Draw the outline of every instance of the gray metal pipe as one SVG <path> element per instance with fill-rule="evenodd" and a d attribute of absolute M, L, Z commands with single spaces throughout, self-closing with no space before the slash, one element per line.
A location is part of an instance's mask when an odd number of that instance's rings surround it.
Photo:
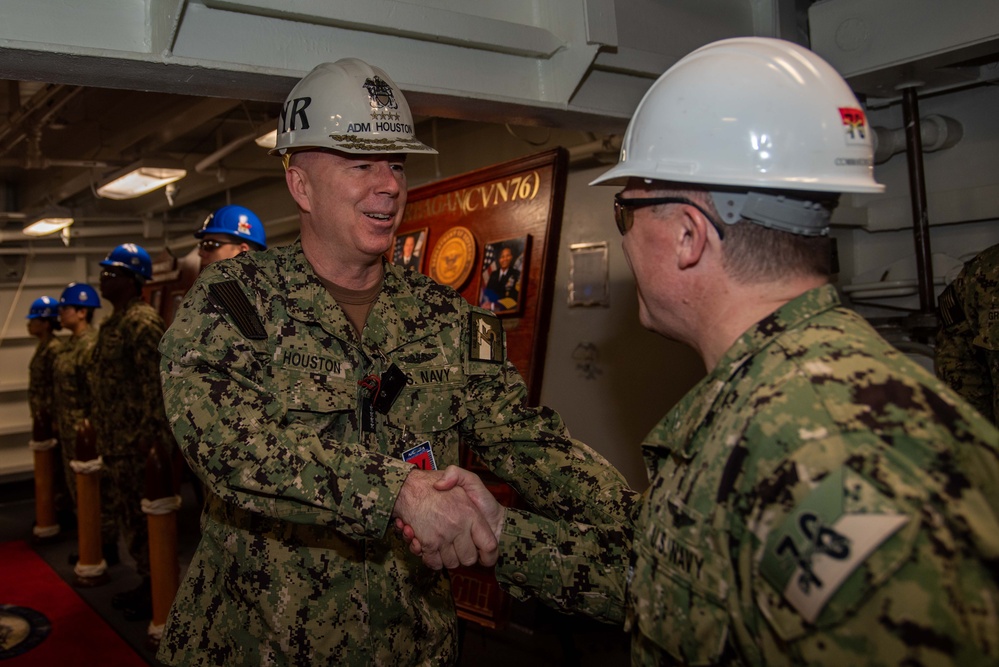
<path fill-rule="evenodd" d="M 920 309 L 921 314 L 929 314 L 935 312 L 935 300 L 933 288 L 932 255 L 931 255 L 922 144 L 918 106 L 918 95 L 914 86 L 903 88 L 903 117 L 906 134 L 907 158 L 913 222 L 913 228 Z"/>

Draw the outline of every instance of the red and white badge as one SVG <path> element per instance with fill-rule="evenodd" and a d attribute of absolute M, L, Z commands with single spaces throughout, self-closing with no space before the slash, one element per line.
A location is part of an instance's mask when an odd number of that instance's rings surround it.
<path fill-rule="evenodd" d="M 403 452 L 402 456 L 403 460 L 412 464 L 422 470 L 436 470 L 438 469 L 434 455 L 429 440 Z"/>
<path fill-rule="evenodd" d="M 841 107 L 839 110 L 847 144 L 867 144 L 867 129 L 865 115 L 862 109 L 846 107 Z"/>

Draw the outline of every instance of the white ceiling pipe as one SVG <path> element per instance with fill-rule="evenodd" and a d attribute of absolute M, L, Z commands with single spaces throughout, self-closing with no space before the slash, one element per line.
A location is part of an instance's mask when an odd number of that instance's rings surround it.
<path fill-rule="evenodd" d="M 24 122 L 37 110 L 43 108 L 59 95 L 66 86 L 51 84 L 41 89 L 24 104 L 12 113 L 8 120 L 0 126 L 0 143 L 13 132 L 19 129 Z"/>
<path fill-rule="evenodd" d="M 22 168 L 45 169 L 52 167 L 93 168 L 100 168 L 117 167 L 121 165 L 104 161 L 86 160 L 58 159 L 52 159 L 42 157 L 38 161 L 26 166 L 26 160 L 19 158 L 0 158 L 0 167 L 17 167 Z"/>
<path fill-rule="evenodd" d="M 935 114 L 931 114 L 920 119 L 920 128 L 923 152 L 932 152 L 949 148 L 957 144 L 963 138 L 963 127 L 959 121 L 949 117 Z M 882 164 L 896 154 L 906 152 L 905 128 L 890 129 L 882 127 L 873 127 L 874 158 L 875 164 Z"/>
<path fill-rule="evenodd" d="M 52 255 L 91 255 L 106 256 L 111 248 L 109 247 L 79 247 L 45 246 L 41 247 L 35 246 L 30 246 L 26 247 L 0 247 L 0 255 L 15 255 L 29 256 Z M 142 245 L 151 255 L 163 249 L 162 245 L 155 246 L 147 245 Z"/>
<path fill-rule="evenodd" d="M 157 220 L 146 220 L 125 224 L 99 225 L 75 225 L 69 228 L 70 239 L 97 238 L 135 237 L 150 238 L 162 238 L 164 234 L 182 233 L 197 228 L 197 223 L 188 220 L 180 221 L 172 221 L 165 224 Z M 9 231 L 0 231 L 0 243 L 9 242 L 28 242 L 33 241 L 20 231 Z M 20 252 L 11 253 L 7 252 L 1 254 L 29 254 L 24 247 L 12 249 Z M 58 235 L 52 235 L 51 239 L 47 240 L 59 239 Z M 77 218 L 78 222 L 87 218 Z M 108 218 L 97 218 L 103 220 Z"/>
<path fill-rule="evenodd" d="M 210 167 L 242 146 L 256 139 L 262 134 L 263 130 L 256 130 L 256 131 L 238 138 L 223 146 L 197 163 L 194 168 L 197 173 L 203 173 Z"/>
<path fill-rule="evenodd" d="M 569 158 L 570 164 L 596 157 L 604 155 L 612 155 L 616 163 L 621 147 L 623 137 L 619 135 L 609 135 L 599 139 L 577 145 L 568 148 Z"/>

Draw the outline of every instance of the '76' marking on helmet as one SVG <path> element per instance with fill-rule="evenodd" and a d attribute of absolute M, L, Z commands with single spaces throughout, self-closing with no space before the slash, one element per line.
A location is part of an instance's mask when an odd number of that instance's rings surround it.
<path fill-rule="evenodd" d="M 842 122 L 846 130 L 847 143 L 864 143 L 866 139 L 866 130 L 865 117 L 863 111 L 857 108 L 841 107 L 839 110 Z"/>

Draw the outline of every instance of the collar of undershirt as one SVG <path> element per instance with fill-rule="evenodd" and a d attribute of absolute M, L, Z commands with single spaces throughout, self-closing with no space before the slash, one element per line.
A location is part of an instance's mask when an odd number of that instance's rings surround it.
<path fill-rule="evenodd" d="M 343 287 L 321 277 L 319 279 L 330 294 L 339 303 L 344 303 L 352 305 L 365 305 L 373 303 L 382 289 L 384 282 L 384 278 L 380 279 L 373 287 L 362 290 L 354 290 Z"/>

